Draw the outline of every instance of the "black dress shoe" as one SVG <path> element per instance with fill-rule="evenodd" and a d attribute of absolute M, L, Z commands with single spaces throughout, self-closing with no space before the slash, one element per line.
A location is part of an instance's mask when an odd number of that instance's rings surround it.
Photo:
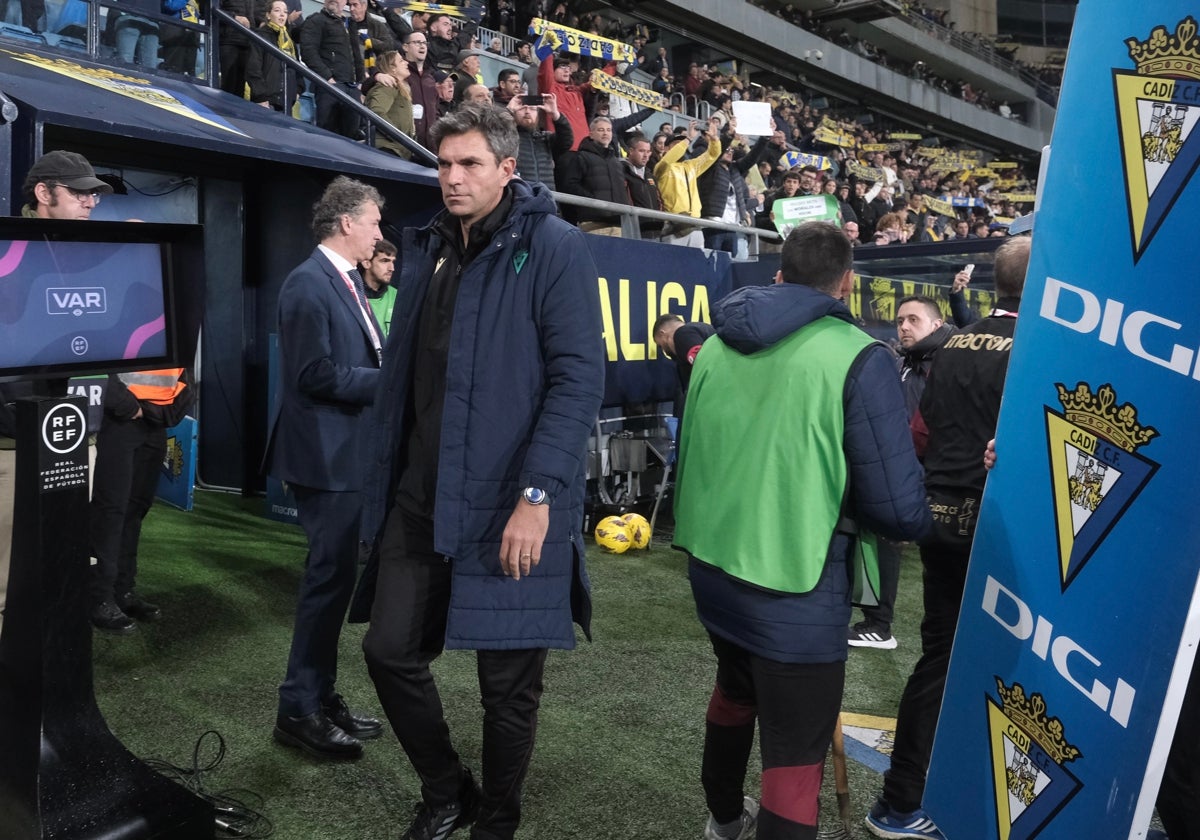
<path fill-rule="evenodd" d="M 380 720 L 366 716 L 355 715 L 348 707 L 341 695 L 335 694 L 332 698 L 322 703 L 322 709 L 326 717 L 349 735 L 362 740 L 367 740 L 379 737 L 383 731 L 383 724 Z"/>
<path fill-rule="evenodd" d="M 116 598 L 117 606 L 127 615 L 140 621 L 157 621 L 161 616 L 161 609 L 156 605 L 146 601 L 134 592 L 130 591 Z"/>
<path fill-rule="evenodd" d="M 136 623 L 112 601 L 102 601 L 93 607 L 90 616 L 91 623 L 95 628 L 104 632 L 120 635 L 126 635 L 136 631 Z"/>
<path fill-rule="evenodd" d="M 350 760 L 359 758 L 363 751 L 361 742 L 344 731 L 320 711 L 309 716 L 296 718 L 278 714 L 273 734 L 274 739 L 279 743 L 301 749 L 319 758 Z"/>

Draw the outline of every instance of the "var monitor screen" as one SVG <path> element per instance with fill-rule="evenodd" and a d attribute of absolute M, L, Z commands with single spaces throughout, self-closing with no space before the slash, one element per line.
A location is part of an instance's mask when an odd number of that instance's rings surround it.
<path fill-rule="evenodd" d="M 188 363 L 191 330 L 181 327 L 176 285 L 196 258 L 199 229 L 194 226 L 82 221 L 64 222 L 29 219 L 0 220 L 0 376 L 7 379 L 73 375 L 174 366 Z"/>

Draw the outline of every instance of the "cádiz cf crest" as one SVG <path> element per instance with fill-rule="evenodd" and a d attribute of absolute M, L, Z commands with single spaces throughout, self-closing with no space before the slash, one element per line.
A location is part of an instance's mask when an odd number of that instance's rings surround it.
<path fill-rule="evenodd" d="M 1129 404 L 1119 405 L 1111 384 L 1104 384 L 1094 394 L 1088 384 L 1081 382 L 1070 392 L 1062 383 L 1056 384 L 1062 414 L 1046 406 L 1045 415 L 1062 590 L 1066 589 L 1160 466 L 1136 452 L 1158 435 L 1157 429 L 1138 424 L 1136 408 Z"/>
<path fill-rule="evenodd" d="M 1200 131 L 1194 130 L 1200 117 L 1200 40 L 1195 19 L 1190 15 L 1177 24 L 1174 34 L 1169 34 L 1164 26 L 1156 26 L 1144 42 L 1132 37 L 1124 41 L 1137 71 L 1112 70 L 1135 263 L 1142 255 L 1200 162 Z"/>
<path fill-rule="evenodd" d="M 1008 688 L 1000 678 L 995 677 L 1000 703 L 986 694 L 987 712 L 999 840 L 1032 840 L 1078 791 L 1083 784 L 1064 766 L 1081 757 L 1080 750 L 1066 741 L 1063 724 L 1058 718 L 1048 717 L 1043 696 L 1035 693 L 1028 697 L 1019 682 Z"/>

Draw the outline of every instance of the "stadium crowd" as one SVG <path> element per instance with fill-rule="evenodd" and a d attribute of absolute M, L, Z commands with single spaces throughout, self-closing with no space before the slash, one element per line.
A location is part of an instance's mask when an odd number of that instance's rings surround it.
<path fill-rule="evenodd" d="M 804 89 L 768 89 L 750 82 L 734 62 L 676 64 L 666 44 L 651 42 L 646 26 L 592 13 L 576 14 L 572 4 L 489 2 L 484 19 L 502 33 L 525 30 L 537 14 L 571 28 L 631 44 L 637 57 L 629 63 L 561 52 L 537 59 L 534 42 L 517 40 L 497 78 L 483 77 L 478 23 L 437 12 L 400 13 L 373 0 L 349 0 L 345 20 L 339 0 L 327 0 L 322 11 L 305 18 L 289 13 L 283 0 L 265 7 L 253 0 L 222 0 L 223 8 L 241 17 L 265 18 L 258 31 L 426 149 L 433 126 L 465 102 L 492 103 L 512 110 L 521 133 L 520 175 L 568 194 L 768 231 L 778 230 L 772 212 L 775 199 L 826 194 L 836 197 L 838 215 L 857 246 L 1002 235 L 1004 225 L 1030 207 L 1007 199 L 1011 188 L 1027 199 L 1035 187 L 1018 167 L 1003 181 L 969 150 L 947 151 L 937 137 L 893 136 L 906 128 L 871 114 L 863 114 Z M 261 46 L 249 45 L 246 53 L 221 49 L 222 88 L 238 87 L 261 105 L 297 114 L 295 73 Z M 316 124 L 408 159 L 412 146 L 367 125 L 358 112 L 324 86 L 315 86 Z M 641 236 L 677 244 L 713 247 L 746 256 L 751 236 L 642 219 Z M 645 72 L 660 100 L 661 123 L 650 108 L 628 112 L 588 81 L 594 69 L 633 83 Z M 739 135 L 732 107 L 740 101 L 770 103 L 774 132 L 769 138 Z M 568 205 L 565 216 L 588 232 L 622 235 L 619 213 Z M 1006 110 L 967 83 L 935 79 L 917 62 L 907 71 L 977 104 Z M 496 36 L 485 51 L 500 54 L 503 42 Z M 712 115 L 682 126 L 680 115 Z M 803 14 L 792 14 L 798 25 L 809 25 Z"/>

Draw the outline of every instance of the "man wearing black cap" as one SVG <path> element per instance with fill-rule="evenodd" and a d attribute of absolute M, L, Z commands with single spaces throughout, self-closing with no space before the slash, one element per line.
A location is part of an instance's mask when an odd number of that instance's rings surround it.
<path fill-rule="evenodd" d="M 477 52 L 469 50 L 461 50 L 457 55 L 457 64 L 455 70 L 450 74 L 455 78 L 454 99 L 455 103 L 461 103 L 468 88 L 476 84 L 482 84 L 482 78 L 480 74 L 480 60 Z"/>
<path fill-rule="evenodd" d="M 23 194 L 27 203 L 22 207 L 21 216 L 27 218 L 87 220 L 102 195 L 112 193 L 112 187 L 97 178 L 91 164 L 81 154 L 65 151 L 53 151 L 45 155 L 32 166 L 23 184 Z M 0 627 L 2 623 L 10 563 L 13 521 L 16 431 L 14 399 L 34 393 L 30 383 L 11 383 L 0 386 Z"/>
<path fill-rule="evenodd" d="M 113 193 L 112 187 L 98 178 L 88 160 L 78 153 L 66 151 L 54 151 L 46 154 L 30 169 L 23 186 L 24 196 L 27 202 L 22 209 L 21 216 L 49 219 L 87 220 L 102 195 Z"/>

